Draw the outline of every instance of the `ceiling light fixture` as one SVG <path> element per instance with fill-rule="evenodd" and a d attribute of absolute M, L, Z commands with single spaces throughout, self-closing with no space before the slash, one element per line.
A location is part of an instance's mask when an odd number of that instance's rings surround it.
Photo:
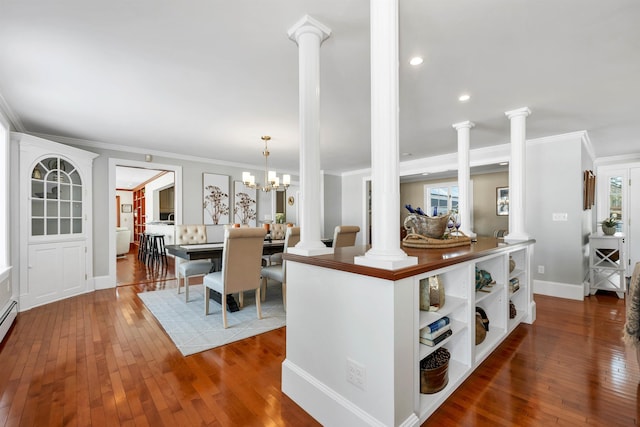
<path fill-rule="evenodd" d="M 265 192 L 273 191 L 277 191 L 279 187 L 283 187 L 285 191 L 290 186 L 290 175 L 286 174 L 282 176 L 282 184 L 275 171 L 268 169 L 268 158 L 270 154 L 268 150 L 267 144 L 271 137 L 266 135 L 261 137 L 264 142 L 264 150 L 262 153 L 265 160 L 264 180 L 265 184 L 261 185 L 255 182 L 255 176 L 250 174 L 250 172 L 242 172 L 242 180 L 245 186 L 261 190 Z"/>
<path fill-rule="evenodd" d="M 504 166 L 510 164 L 507 162 L 503 162 L 499 163 L 500 166 Z"/>
<path fill-rule="evenodd" d="M 461 102 L 465 102 L 471 99 L 469 94 L 463 94 L 459 96 L 458 100 Z"/>
<path fill-rule="evenodd" d="M 416 66 L 422 64 L 424 61 L 422 57 L 417 56 L 412 58 L 409 60 L 410 65 Z"/>

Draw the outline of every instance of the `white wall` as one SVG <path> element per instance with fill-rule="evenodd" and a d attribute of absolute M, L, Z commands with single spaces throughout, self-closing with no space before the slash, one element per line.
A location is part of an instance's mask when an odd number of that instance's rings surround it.
<path fill-rule="evenodd" d="M 593 161 L 583 161 L 583 144 L 588 140 L 585 132 L 574 133 L 527 141 L 526 162 L 526 213 L 525 224 L 526 230 L 536 241 L 532 265 L 532 276 L 534 283 L 534 292 L 554 296 L 576 299 L 582 299 L 584 295 L 584 282 L 588 271 L 586 247 L 591 221 L 590 214 L 583 211 L 583 168 Z M 567 214 L 567 221 L 555 221 L 551 218 L 554 213 Z M 544 267 L 544 273 L 539 273 L 539 267 Z"/>

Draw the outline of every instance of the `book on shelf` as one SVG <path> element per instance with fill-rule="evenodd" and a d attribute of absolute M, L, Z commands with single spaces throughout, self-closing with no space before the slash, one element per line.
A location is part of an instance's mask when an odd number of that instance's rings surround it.
<path fill-rule="evenodd" d="M 434 346 L 445 340 L 447 338 L 451 336 L 453 332 L 451 329 L 449 329 L 434 339 L 432 339 L 420 338 L 420 342 L 428 346 Z"/>
<path fill-rule="evenodd" d="M 449 324 L 451 320 L 447 317 L 445 316 L 432 323 L 423 328 L 423 329 L 425 333 L 432 333 L 445 326 Z"/>
<path fill-rule="evenodd" d="M 511 292 L 512 293 L 517 292 L 515 291 L 519 290 L 519 279 L 517 278 L 513 278 L 509 280 L 509 288 Z"/>
<path fill-rule="evenodd" d="M 433 332 L 429 332 L 431 331 L 427 328 L 424 328 L 420 330 L 420 338 L 424 338 L 426 339 L 433 340 L 447 331 L 451 329 L 450 324 L 448 324 Z"/>

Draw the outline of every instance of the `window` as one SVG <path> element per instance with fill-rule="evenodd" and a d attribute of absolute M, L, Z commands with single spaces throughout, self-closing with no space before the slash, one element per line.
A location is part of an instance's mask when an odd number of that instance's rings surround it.
<path fill-rule="evenodd" d="M 610 217 L 614 216 L 618 221 L 616 227 L 616 231 L 621 232 L 622 230 L 624 220 L 622 206 L 622 190 L 623 176 L 610 176 L 608 182 L 608 205 L 609 209 L 608 216 Z"/>
<path fill-rule="evenodd" d="M 79 234 L 83 233 L 82 226 L 82 182 L 78 172 L 71 162 L 61 157 L 48 157 L 38 162 L 31 173 L 31 236 L 43 236 Z"/>
<path fill-rule="evenodd" d="M 429 215 L 435 215 L 458 210 L 459 194 L 457 182 L 451 182 L 447 183 L 441 183 L 425 185 L 425 199 L 426 213 Z"/>

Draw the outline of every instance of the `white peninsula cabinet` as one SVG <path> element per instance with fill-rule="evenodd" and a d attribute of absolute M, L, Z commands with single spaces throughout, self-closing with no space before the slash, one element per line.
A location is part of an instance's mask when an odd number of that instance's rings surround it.
<path fill-rule="evenodd" d="M 535 304 L 530 284 L 530 265 L 534 240 L 506 244 L 492 238 L 480 238 L 470 246 L 437 250 L 404 248 L 409 255 L 419 257 L 418 265 L 393 271 L 372 268 L 354 264 L 353 258 L 366 252 L 366 247 L 337 248 L 334 254 L 311 257 L 287 254 L 287 357 L 283 363 L 282 390 L 323 425 L 350 426 L 420 426 L 521 322 L 532 323 L 535 319 Z M 440 347 L 446 348 L 450 354 L 447 386 L 433 394 L 420 394 L 420 361 Z M 420 281 L 436 274 L 445 288 L 445 304 L 436 312 L 420 311 Z M 445 316 L 449 318 L 452 335 L 433 347 L 421 344 L 419 338 L 421 329 Z M 482 307 L 489 319 L 489 330 L 482 344 L 475 345 L 475 307 Z M 477 292 L 475 286 L 476 268 L 489 272 L 496 283 Z M 510 308 L 510 301 L 515 307 L 515 314 Z"/>

